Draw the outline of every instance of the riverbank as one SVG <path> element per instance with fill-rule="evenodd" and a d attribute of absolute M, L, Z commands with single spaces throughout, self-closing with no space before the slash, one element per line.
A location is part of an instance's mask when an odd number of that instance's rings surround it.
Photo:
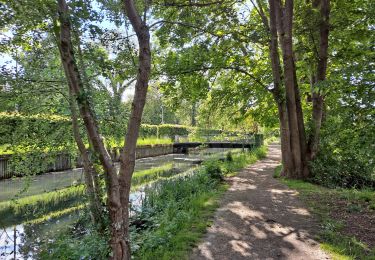
<path fill-rule="evenodd" d="M 20 193 L 17 190 L 17 196 L 6 201 L 0 202 L 0 244 L 0 254 L 9 254 L 14 248 L 10 245 L 13 238 L 9 241 L 7 233 L 15 235 L 17 243 L 17 253 L 21 258 L 23 251 L 28 252 L 40 251 L 38 248 L 51 238 L 56 239 L 63 230 L 70 229 L 72 224 L 78 220 L 82 221 L 82 216 L 88 216 L 85 206 L 86 200 L 84 189 L 76 180 L 69 181 L 63 173 L 59 174 L 54 173 L 49 175 L 40 175 L 27 177 L 22 179 L 18 178 L 2 181 L 1 180 L 0 185 L 6 183 L 4 189 L 0 189 L 0 196 L 11 196 L 10 191 L 15 192 L 10 184 L 15 183 L 19 189 L 26 189 Z M 186 169 L 190 172 L 196 168 L 195 162 L 214 158 L 222 160 L 230 150 L 233 155 L 241 152 L 241 149 L 198 149 L 196 150 L 190 150 L 191 154 L 174 154 L 148 158 L 140 159 L 136 161 L 136 168 L 133 178 L 133 184 L 131 197 L 132 211 L 136 210 L 141 206 L 145 196 L 145 187 L 150 187 L 159 181 L 172 179 L 178 176 L 190 176 L 190 173 L 185 174 Z M 62 177 L 63 183 L 68 180 L 67 184 L 73 187 L 58 188 L 61 183 L 60 177 Z M 58 231 L 45 233 L 46 228 L 56 231 L 55 226 L 59 226 Z M 83 222 L 90 223 L 90 217 Z M 47 190 L 52 187 L 57 188 L 57 190 Z M 68 226 L 60 224 L 69 222 Z M 30 190 L 34 195 L 28 194 Z"/>
<path fill-rule="evenodd" d="M 204 233 L 213 213 L 217 206 L 219 198 L 227 188 L 225 182 L 220 181 L 220 176 L 229 175 L 248 164 L 253 163 L 265 154 L 264 148 L 258 148 L 251 152 L 232 154 L 228 153 L 225 160 L 216 158 L 207 162 L 202 166 L 194 170 L 194 174 L 190 174 L 172 178 L 159 182 L 149 190 L 144 190 L 144 195 L 142 206 L 131 220 L 132 248 L 135 259 L 178 259 L 187 257 L 191 248 Z M 79 256 L 87 254 L 96 259 L 103 259 L 103 252 L 98 252 L 95 248 L 103 248 L 103 237 L 93 232 L 87 232 L 83 236 L 71 230 L 71 232 L 48 246 L 48 256 L 54 258 L 69 256 Z"/>

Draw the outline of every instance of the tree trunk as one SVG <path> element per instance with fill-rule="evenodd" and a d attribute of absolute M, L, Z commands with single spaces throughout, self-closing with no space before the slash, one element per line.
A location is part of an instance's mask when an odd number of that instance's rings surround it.
<path fill-rule="evenodd" d="M 123 151 L 121 155 L 119 179 L 120 185 L 121 202 L 123 209 L 123 220 L 125 229 L 124 232 L 126 240 L 126 253 L 123 259 L 130 260 L 131 255 L 129 237 L 129 197 L 132 175 L 134 170 L 136 155 L 136 144 L 139 132 L 143 110 L 145 105 L 149 79 L 151 70 L 151 59 L 150 38 L 149 29 L 145 22 L 139 16 L 135 7 L 133 0 L 124 0 L 124 5 L 126 14 L 130 21 L 137 36 L 139 47 L 139 61 L 137 78 L 135 88 L 135 94 L 133 99 L 130 119 L 128 125 L 128 130 L 125 137 L 125 143 Z"/>
<path fill-rule="evenodd" d="M 286 0 L 284 8 L 280 0 L 270 0 L 270 11 L 271 13 L 271 6 L 274 10 L 278 34 L 280 39 L 283 58 L 284 72 L 284 78 L 286 93 L 286 103 L 288 118 L 291 154 L 293 165 L 293 169 L 290 170 L 288 177 L 297 178 L 301 178 L 303 173 L 302 148 L 300 134 L 300 130 L 299 117 L 297 113 L 297 106 L 296 101 L 298 101 L 296 90 L 298 87 L 295 78 L 295 68 L 293 56 L 292 33 L 293 9 L 293 0 Z"/>
<path fill-rule="evenodd" d="M 71 113 L 72 122 L 73 134 L 75 140 L 83 162 L 84 174 L 87 194 L 89 199 L 89 203 L 93 221 L 96 226 L 100 227 L 104 224 L 102 213 L 103 212 L 102 207 L 100 201 L 101 198 L 96 194 L 96 190 L 94 184 L 94 176 L 96 173 L 92 163 L 91 162 L 88 155 L 88 151 L 86 148 L 79 132 L 79 127 L 75 102 L 74 101 L 74 97 L 69 90 L 69 102 Z"/>
<path fill-rule="evenodd" d="M 291 153 L 289 135 L 288 117 L 286 109 L 285 99 L 282 93 L 283 89 L 282 87 L 283 83 L 282 72 L 278 47 L 278 40 L 277 29 L 275 3 L 273 0 L 269 0 L 270 10 L 270 14 L 269 27 L 268 24 L 265 26 L 269 30 L 270 36 L 269 46 L 270 58 L 272 67 L 274 87 L 272 91 L 273 96 L 278 108 L 278 111 L 280 127 L 282 158 L 282 162 L 283 166 L 282 175 L 289 175 L 289 173 L 293 168 L 293 163 Z M 263 17 L 264 24 L 268 22 L 262 10 L 261 14 Z"/>
<path fill-rule="evenodd" d="M 120 193 L 116 170 L 109 154 L 105 147 L 101 136 L 99 133 L 98 125 L 94 117 L 90 106 L 84 91 L 83 85 L 74 55 L 74 51 L 71 41 L 71 28 L 69 16 L 68 7 L 65 0 L 58 0 L 58 8 L 60 24 L 60 30 L 59 49 L 64 71 L 73 95 L 77 97 L 78 104 L 80 113 L 83 120 L 90 140 L 93 146 L 94 151 L 99 155 L 99 159 L 104 170 L 107 184 L 108 207 L 111 225 L 111 239 L 110 244 L 112 251 L 112 259 L 123 259 L 127 251 L 126 244 L 124 237 L 124 232 L 123 213 L 120 198 Z"/>
<path fill-rule="evenodd" d="M 300 146 L 302 165 L 301 174 L 298 178 L 307 178 L 310 174 L 309 167 L 308 169 L 307 151 L 306 136 L 305 129 L 304 120 L 301 102 L 301 98 L 299 90 L 297 81 L 295 64 L 293 63 L 294 68 L 293 70 L 293 74 L 295 85 L 296 110 L 298 123 L 299 131 L 299 136 Z M 293 58 L 293 62 L 294 60 L 294 56 Z"/>
<path fill-rule="evenodd" d="M 83 163 L 84 174 L 86 187 L 86 191 L 89 199 L 90 210 L 93 222 L 96 226 L 97 224 L 100 230 L 103 226 L 101 225 L 104 224 L 103 217 L 103 210 L 101 204 L 101 199 L 102 197 L 99 191 L 99 184 L 97 180 L 98 175 L 90 159 L 88 154 L 89 152 L 86 148 L 82 139 L 79 129 L 78 117 L 77 112 L 75 100 L 76 100 L 72 92 L 72 86 L 70 85 L 70 81 L 68 81 L 69 91 L 69 106 L 71 113 L 73 135 L 82 159 Z M 56 21 L 52 16 L 52 20 L 54 27 L 54 34 L 56 42 L 60 50 L 59 39 L 59 29 Z"/>
<path fill-rule="evenodd" d="M 319 54 L 316 75 L 316 81 L 314 81 L 315 84 L 326 80 L 326 76 L 328 56 L 328 49 L 329 27 L 330 5 L 330 0 L 320 0 L 320 11 L 321 19 L 319 27 L 320 31 L 320 35 Z M 312 97 L 313 107 L 312 116 L 313 126 L 312 133 L 309 139 L 308 149 L 309 153 L 309 160 L 313 160 L 318 152 L 319 148 L 320 131 L 322 122 L 324 107 L 324 97 L 321 91 L 312 88 Z"/>
<path fill-rule="evenodd" d="M 191 118 L 191 126 L 194 126 L 192 127 L 196 126 L 196 104 L 194 101 L 192 105 Z"/>
<path fill-rule="evenodd" d="M 289 136 L 290 136 L 288 123 L 286 107 L 285 103 L 277 103 L 278 109 L 280 128 L 280 139 L 281 143 L 282 159 L 283 167 L 281 175 L 284 176 L 289 176 L 290 172 L 293 168 L 293 162 L 291 156 L 291 152 Z"/>

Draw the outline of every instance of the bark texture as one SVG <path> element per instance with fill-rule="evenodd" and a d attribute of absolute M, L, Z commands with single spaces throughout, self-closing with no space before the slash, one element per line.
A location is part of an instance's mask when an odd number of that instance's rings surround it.
<path fill-rule="evenodd" d="M 136 144 L 139 133 L 140 124 L 143 111 L 146 100 L 148 85 L 151 69 L 151 60 L 150 37 L 149 29 L 144 20 L 143 22 L 135 7 L 133 0 L 124 0 L 124 7 L 127 17 L 128 17 L 137 36 L 139 48 L 139 53 L 138 57 L 139 61 L 137 77 L 135 87 L 135 91 L 127 133 L 125 137 L 125 143 L 123 151 L 121 155 L 120 170 L 119 178 L 121 195 L 121 202 L 124 209 L 123 212 L 123 219 L 125 228 L 124 232 L 126 239 L 127 253 L 124 257 L 124 259 L 130 259 L 131 253 L 129 239 L 129 196 L 131 184 L 131 180 L 134 169 L 136 156 Z"/>
<path fill-rule="evenodd" d="M 69 103 L 71 112 L 73 135 L 82 159 L 84 171 L 84 175 L 86 187 L 86 191 L 89 199 L 90 210 L 94 224 L 101 227 L 104 222 L 103 219 L 103 210 L 100 202 L 101 198 L 97 192 L 97 188 L 94 181 L 97 175 L 94 166 L 89 157 L 89 152 L 86 148 L 79 131 L 78 117 L 75 103 L 74 98 L 70 90 Z"/>
<path fill-rule="evenodd" d="M 269 45 L 270 58 L 272 67 L 273 79 L 274 87 L 272 91 L 273 96 L 278 108 L 279 121 L 280 125 L 281 144 L 282 156 L 283 170 L 282 175 L 287 175 L 293 168 L 293 161 L 290 155 L 291 154 L 289 125 L 288 124 L 288 116 L 286 108 L 285 98 L 283 94 L 284 89 L 283 84 L 283 80 L 282 71 L 280 63 L 279 47 L 277 29 L 276 13 L 276 9 L 275 2 L 272 0 L 269 1 L 270 9 L 269 8 L 270 15 L 269 26 L 265 26 L 269 31 L 270 36 Z M 264 22 L 268 22 L 263 12 L 263 9 L 260 5 L 261 14 Z"/>
<path fill-rule="evenodd" d="M 280 0 L 271 0 L 276 20 L 276 24 L 282 52 L 283 62 L 285 91 L 286 93 L 286 104 L 288 117 L 290 146 L 291 150 L 290 156 L 293 162 L 293 168 L 289 170 L 288 175 L 289 177 L 298 178 L 302 178 L 304 168 L 302 155 L 303 153 L 303 146 L 301 143 L 301 125 L 299 121 L 300 117 L 298 113 L 298 107 L 300 107 L 298 94 L 298 87 L 295 75 L 295 65 L 294 61 L 292 36 L 293 22 L 293 0 L 286 0 L 284 6 Z"/>
<path fill-rule="evenodd" d="M 74 56 L 74 52 L 71 40 L 71 27 L 68 8 L 65 0 L 58 0 L 58 9 L 60 24 L 60 33 L 59 46 L 60 54 L 65 74 L 73 95 L 76 97 L 81 117 L 83 120 L 89 139 L 93 146 L 94 151 L 98 156 L 105 173 L 107 187 L 108 203 L 108 208 L 111 226 L 111 239 L 110 244 L 112 251 L 112 257 L 115 259 L 124 259 L 127 249 L 124 237 L 124 233 L 123 210 L 121 205 L 119 184 L 115 168 L 110 156 L 104 145 L 102 138 L 99 132 L 98 125 L 95 119 L 87 98 L 79 70 Z"/>
<path fill-rule="evenodd" d="M 330 0 L 321 0 L 317 1 L 320 8 L 320 14 L 321 18 L 319 26 L 319 57 L 317 57 L 317 68 L 316 75 L 314 78 L 313 85 L 320 83 L 326 80 L 328 57 L 328 43 L 330 27 L 329 25 L 330 7 Z M 319 148 L 320 131 L 323 118 L 324 106 L 324 96 L 321 90 L 316 90 L 313 86 L 312 91 L 312 100 L 313 104 L 312 119 L 313 127 L 311 135 L 309 139 L 308 148 L 309 160 L 313 160 L 318 152 Z"/>

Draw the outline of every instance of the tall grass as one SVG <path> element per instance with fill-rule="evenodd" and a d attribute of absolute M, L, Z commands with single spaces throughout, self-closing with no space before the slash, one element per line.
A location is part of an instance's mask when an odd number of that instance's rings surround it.
<path fill-rule="evenodd" d="M 82 185 L 75 186 L 56 191 L 41 194 L 4 202 L 0 202 L 0 227 L 4 226 L 4 227 L 43 217 L 45 214 L 62 209 L 76 206 L 84 202 L 85 187 Z"/>
<path fill-rule="evenodd" d="M 148 145 L 153 145 L 168 144 L 172 144 L 172 139 L 168 138 L 163 138 L 149 137 L 147 138 L 139 138 L 137 141 L 137 146 Z"/>
<path fill-rule="evenodd" d="M 194 175 L 171 179 L 157 183 L 153 190 L 147 191 L 146 196 L 141 213 L 133 220 L 132 233 L 132 245 L 135 255 L 135 259 L 182 259 L 186 253 L 186 250 L 199 240 L 209 223 L 210 217 L 213 211 L 217 206 L 218 199 L 225 189 L 225 185 L 216 180 L 211 179 L 203 170 Z M 142 223 L 142 225 L 135 225 L 138 223 Z"/>
<path fill-rule="evenodd" d="M 141 171 L 136 172 L 133 174 L 132 181 L 132 189 L 135 189 L 141 185 L 151 182 L 164 177 L 169 177 L 177 173 L 178 173 L 178 169 L 173 168 L 173 164 L 171 163 L 167 163 L 167 164 L 149 169 Z"/>

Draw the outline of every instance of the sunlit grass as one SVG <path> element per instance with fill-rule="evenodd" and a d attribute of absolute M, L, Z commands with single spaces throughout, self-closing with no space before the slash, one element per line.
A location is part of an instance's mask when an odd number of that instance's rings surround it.
<path fill-rule="evenodd" d="M 56 191 L 39 194 L 9 201 L 1 202 L 0 205 L 0 226 L 7 226 L 33 220 L 39 218 L 48 213 L 69 207 L 77 206 L 78 204 L 82 204 L 84 201 L 85 188 L 82 184 L 78 186 L 75 186 Z"/>
<path fill-rule="evenodd" d="M 353 236 L 344 235 L 341 232 L 344 226 L 340 219 L 333 219 L 330 214 L 332 210 L 332 206 L 339 200 L 343 200 L 347 201 L 347 205 L 356 205 L 360 201 L 365 202 L 370 205 L 369 208 L 371 210 L 372 205 L 375 205 L 375 191 L 367 190 L 343 189 L 330 189 L 300 180 L 291 180 L 283 178 L 280 180 L 291 188 L 297 190 L 301 199 L 306 203 L 309 208 L 321 221 L 321 228 L 319 236 L 322 248 L 331 254 L 332 258 L 337 260 L 348 259 L 375 259 L 375 248 L 370 251 L 368 247 L 359 241 Z M 276 171 L 280 171 L 280 166 Z"/>
<path fill-rule="evenodd" d="M 165 177 L 168 177 L 175 174 L 176 173 L 173 168 L 173 163 L 168 163 L 158 167 L 153 167 L 153 168 L 141 171 L 135 172 L 132 177 L 132 190 L 136 189 L 140 186 Z"/>
<path fill-rule="evenodd" d="M 172 139 L 168 138 L 160 138 L 152 137 L 148 137 L 146 138 L 138 138 L 137 142 L 137 146 L 149 145 L 153 146 L 154 145 L 169 144 L 173 144 Z"/>

